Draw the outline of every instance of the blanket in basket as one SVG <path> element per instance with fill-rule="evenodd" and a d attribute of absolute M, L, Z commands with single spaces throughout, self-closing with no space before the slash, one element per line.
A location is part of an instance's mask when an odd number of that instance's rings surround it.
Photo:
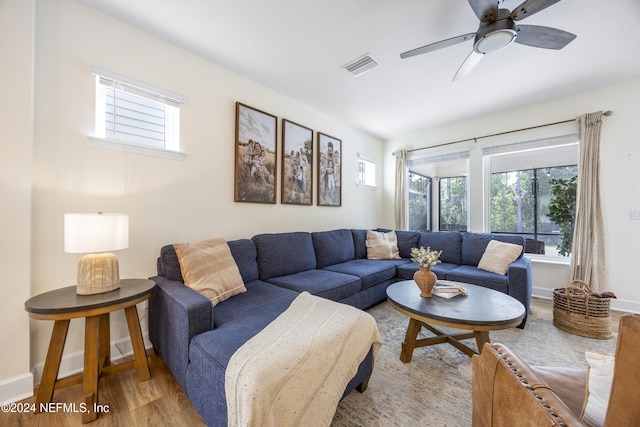
<path fill-rule="evenodd" d="M 292 303 L 290 307 L 258 334 L 244 344 L 232 357 L 226 370 L 225 381 L 229 426 L 298 426 L 302 425 L 329 426 L 345 388 L 372 347 L 374 358 L 381 344 L 376 322 L 368 313 L 350 306 L 338 303 L 303 292 Z"/>

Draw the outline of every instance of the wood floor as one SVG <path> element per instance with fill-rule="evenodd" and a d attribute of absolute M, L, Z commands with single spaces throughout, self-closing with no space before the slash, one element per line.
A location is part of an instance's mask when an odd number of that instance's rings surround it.
<path fill-rule="evenodd" d="M 109 412 L 101 413 L 96 421 L 86 424 L 93 427 L 104 426 L 114 427 L 123 426 L 204 426 L 204 423 L 178 383 L 160 358 L 155 354 L 150 356 L 151 380 L 139 383 L 136 370 L 130 370 L 105 377 L 100 380 L 100 390 L 99 403 L 109 408 Z M 58 406 L 56 412 L 35 414 L 31 412 L 21 413 L 0 413 L 0 425 L 53 427 L 54 426 L 82 426 L 81 413 L 68 411 L 82 402 L 82 384 L 54 391 L 53 402 L 70 405 L 68 407 Z M 534 298 L 530 309 L 537 317 L 552 320 L 552 301 Z M 616 331 L 621 312 L 612 312 L 612 326 Z M 18 404 L 35 404 L 35 397 L 18 402 Z"/>
<path fill-rule="evenodd" d="M 99 404 L 109 408 L 109 412 L 98 414 L 98 419 L 85 425 L 93 427 L 146 426 L 183 426 L 196 427 L 205 425 L 194 407 L 188 399 L 182 389 L 158 355 L 150 355 L 151 380 L 139 383 L 136 369 L 130 370 L 101 378 L 99 386 Z M 73 403 L 79 411 L 79 405 L 82 400 L 82 384 L 54 391 L 53 403 L 66 403 L 68 408 L 52 406 L 53 412 L 36 414 L 30 412 L 19 414 L 0 414 L 0 426 L 39 426 L 43 427 L 66 426 L 82 426 L 81 413 L 73 411 Z M 18 402 L 18 404 L 35 404 L 35 397 Z"/>

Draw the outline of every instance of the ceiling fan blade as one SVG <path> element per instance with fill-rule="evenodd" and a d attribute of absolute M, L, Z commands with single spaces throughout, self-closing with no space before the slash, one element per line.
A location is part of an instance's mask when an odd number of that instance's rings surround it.
<path fill-rule="evenodd" d="M 400 54 L 400 58 L 404 59 L 433 51 L 447 47 L 464 42 L 471 39 L 475 37 L 475 33 L 470 33 L 468 34 L 462 35 L 444 40 L 420 47 Z"/>
<path fill-rule="evenodd" d="M 490 22 L 495 20 L 498 18 L 499 0 L 468 0 L 471 7 L 478 18 L 482 22 Z"/>
<path fill-rule="evenodd" d="M 474 51 L 473 50 L 465 60 L 458 70 L 453 79 L 455 81 L 465 77 L 473 70 L 483 57 L 485 55 Z"/>
<path fill-rule="evenodd" d="M 518 34 L 514 41 L 517 43 L 534 47 L 559 50 L 563 48 L 577 37 L 576 35 L 559 29 L 549 27 L 529 25 L 518 25 Z"/>
<path fill-rule="evenodd" d="M 526 0 L 516 8 L 512 12 L 510 16 L 514 21 L 521 20 L 541 11 L 554 4 L 562 0 Z"/>

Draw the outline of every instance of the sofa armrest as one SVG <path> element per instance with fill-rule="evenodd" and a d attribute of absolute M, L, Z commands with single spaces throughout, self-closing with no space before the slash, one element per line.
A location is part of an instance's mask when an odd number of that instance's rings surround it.
<path fill-rule="evenodd" d="M 171 280 L 161 275 L 150 278 L 156 282 L 155 290 L 149 302 L 149 337 L 156 351 L 184 389 L 185 385 L 186 371 L 189 360 L 189 345 L 193 337 L 199 334 L 212 329 L 213 321 L 213 310 L 210 300 L 180 282 Z"/>
<path fill-rule="evenodd" d="M 532 279 L 532 269 L 531 260 L 527 257 L 523 257 L 510 264 L 507 274 L 508 274 L 508 294 L 523 303 L 528 314 L 530 306 L 531 301 L 533 280 Z"/>
<path fill-rule="evenodd" d="M 474 355 L 472 359 L 472 426 L 478 427 L 531 425 L 560 426 L 585 426 L 578 416 L 571 411 L 551 388 L 533 371 L 529 365 L 501 344 L 486 343 L 480 355 Z"/>

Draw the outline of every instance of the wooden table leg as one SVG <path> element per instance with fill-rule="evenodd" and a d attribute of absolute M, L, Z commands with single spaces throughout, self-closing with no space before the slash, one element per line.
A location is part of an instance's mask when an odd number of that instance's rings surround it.
<path fill-rule="evenodd" d="M 410 318 L 404 342 L 402 344 L 402 349 L 400 359 L 403 363 L 409 363 L 412 357 L 413 351 L 416 345 L 417 336 L 422 326 L 421 322 L 413 318 Z"/>
<path fill-rule="evenodd" d="M 100 340 L 100 361 L 104 362 L 104 366 L 108 366 L 111 364 L 110 329 L 110 313 L 106 313 L 101 315 L 100 316 L 99 336 Z"/>
<path fill-rule="evenodd" d="M 82 412 L 82 422 L 85 423 L 93 421 L 98 417 L 95 411 L 95 406 L 98 402 L 99 365 L 100 345 L 101 341 L 100 336 L 101 315 L 86 317 L 85 324 L 85 347 L 84 362 L 83 385 L 83 399 L 86 406 L 86 412 Z"/>
<path fill-rule="evenodd" d="M 145 381 L 150 379 L 150 371 L 145 349 L 136 306 L 135 305 L 130 307 L 125 308 L 125 313 L 134 354 L 136 369 L 137 367 L 138 373 L 139 381 Z"/>
<path fill-rule="evenodd" d="M 478 351 L 479 355 L 482 351 L 484 344 L 490 342 L 489 333 L 489 331 L 474 331 L 475 336 L 478 349 Z"/>
<path fill-rule="evenodd" d="M 36 399 L 37 408 L 39 409 L 41 404 L 51 402 L 56 380 L 58 375 L 61 360 L 70 322 L 69 319 L 55 321 L 45 362 L 43 372 Z"/>

